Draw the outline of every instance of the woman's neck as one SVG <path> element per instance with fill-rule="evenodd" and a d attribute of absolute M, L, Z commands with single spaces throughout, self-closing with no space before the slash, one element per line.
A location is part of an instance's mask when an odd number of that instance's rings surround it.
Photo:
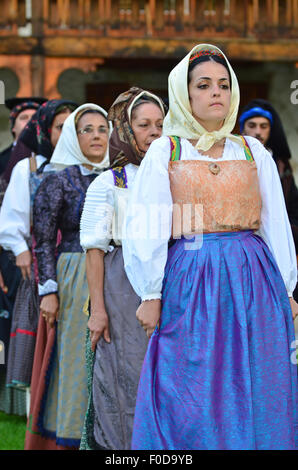
<path fill-rule="evenodd" d="M 222 138 L 222 139 L 214 143 L 207 151 L 199 150 L 198 150 L 201 155 L 205 155 L 217 159 L 222 157 L 223 155 L 225 144 L 226 138 Z M 189 142 L 195 147 L 197 140 L 195 139 L 189 139 Z"/>
<path fill-rule="evenodd" d="M 87 164 L 83 164 L 83 168 L 84 167 L 89 170 L 92 171 L 93 170 L 93 166 L 90 164 L 91 165 Z"/>
<path fill-rule="evenodd" d="M 224 120 L 218 121 L 219 120 L 213 121 L 203 121 L 198 118 L 195 116 L 194 116 L 196 120 L 206 131 L 207 132 L 212 133 L 210 132 L 218 131 L 222 128 L 224 124 Z"/>

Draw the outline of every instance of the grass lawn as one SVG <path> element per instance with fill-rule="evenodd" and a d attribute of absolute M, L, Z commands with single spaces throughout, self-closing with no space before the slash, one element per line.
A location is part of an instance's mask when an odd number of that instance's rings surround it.
<path fill-rule="evenodd" d="M 8 415 L 0 411 L 0 450 L 24 450 L 24 443 L 26 427 L 26 418 L 24 417 L 13 415 Z"/>

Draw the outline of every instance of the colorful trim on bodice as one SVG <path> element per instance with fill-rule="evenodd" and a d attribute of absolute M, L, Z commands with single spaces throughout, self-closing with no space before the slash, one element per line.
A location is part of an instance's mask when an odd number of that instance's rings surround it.
<path fill-rule="evenodd" d="M 180 160 L 181 156 L 181 142 L 179 137 L 175 136 L 169 136 L 171 148 L 171 156 L 170 161 L 176 161 Z"/>
<path fill-rule="evenodd" d="M 247 141 L 246 140 L 243 136 L 240 136 L 242 140 L 244 145 L 244 149 L 246 160 L 249 161 L 253 162 L 254 160 L 252 153 Z"/>
<path fill-rule="evenodd" d="M 171 154 L 170 161 L 179 161 L 181 157 L 181 142 L 179 137 L 175 136 L 169 136 L 171 148 Z M 252 153 L 247 141 L 246 140 L 243 136 L 240 136 L 243 142 L 245 155 L 247 161 L 253 162 L 254 160 Z"/>
<path fill-rule="evenodd" d="M 113 174 L 114 180 L 114 184 L 116 187 L 123 188 L 127 188 L 127 177 L 125 169 L 125 167 L 119 167 L 121 166 L 117 167 L 116 167 L 111 170 Z"/>

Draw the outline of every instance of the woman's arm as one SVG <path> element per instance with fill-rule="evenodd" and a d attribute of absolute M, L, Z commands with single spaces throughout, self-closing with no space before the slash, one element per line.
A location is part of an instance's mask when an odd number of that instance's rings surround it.
<path fill-rule="evenodd" d="M 261 217 L 261 224 L 258 233 L 265 241 L 274 257 L 284 281 L 289 296 L 294 318 L 297 314 L 297 304 L 292 298 L 292 294 L 295 288 L 297 281 L 297 264 L 295 248 L 291 228 L 288 217 L 280 179 L 275 162 L 267 150 L 255 139 L 249 137 L 249 144 L 256 162 L 258 171 L 259 184 L 262 202 Z"/>
<path fill-rule="evenodd" d="M 172 199 L 168 171 L 168 164 L 170 157 L 170 142 L 166 136 L 153 142 L 142 162 L 136 176 L 128 206 L 126 221 L 126 228 L 124 232 L 123 249 L 125 269 L 128 277 L 135 291 L 143 300 L 137 311 L 137 318 L 149 338 L 153 332 L 159 320 L 161 311 L 161 295 L 164 272 L 168 251 L 168 241 L 171 235 L 172 211 Z"/>
<path fill-rule="evenodd" d="M 93 351 L 95 351 L 96 345 L 102 335 L 106 342 L 110 343 L 110 338 L 108 316 L 105 308 L 103 291 L 104 279 L 104 257 L 105 253 L 101 250 L 97 249 L 91 249 L 87 251 L 86 258 L 86 271 L 90 297 L 91 310 L 91 314 L 88 322 L 88 326 L 90 330 L 91 338 L 91 347 Z"/>
<path fill-rule="evenodd" d="M 56 275 L 56 254 L 55 256 L 59 219 L 62 208 L 64 195 L 63 190 L 63 186 L 57 174 L 49 174 L 41 183 L 36 193 L 33 208 L 33 231 L 36 243 L 35 250 L 38 263 L 38 268 L 39 282 L 38 286 L 39 294 L 42 298 L 40 306 L 41 314 L 44 316 L 50 327 L 54 326 L 55 322 L 58 318 L 59 306 L 57 278 Z"/>
<path fill-rule="evenodd" d="M 24 159 L 17 164 L 13 170 L 9 185 L 6 190 L 3 201 L 0 214 L 0 245 L 6 249 L 12 251 L 16 257 L 16 265 L 20 267 L 24 279 L 31 276 L 31 254 L 28 248 L 27 241 L 30 236 L 30 200 L 29 179 L 30 175 L 29 166 L 29 159 Z"/>
<path fill-rule="evenodd" d="M 168 171 L 168 164 L 170 156 L 170 143 L 168 137 L 162 137 L 152 143 L 141 164 L 135 178 L 127 209 L 123 243 L 124 264 L 127 275 L 135 291 L 143 301 L 161 299 L 162 284 L 164 275 L 164 270 L 167 259 L 168 249 L 168 241 L 171 235 L 172 213 L 172 199 Z"/>
<path fill-rule="evenodd" d="M 96 344 L 102 335 L 106 342 L 110 342 L 110 338 L 108 316 L 105 308 L 103 291 L 104 281 L 104 256 L 108 249 L 111 238 L 111 234 L 112 220 L 114 212 L 114 189 L 113 176 L 111 172 L 107 171 L 99 176 L 92 182 L 87 191 L 83 210 L 81 218 L 80 231 L 80 242 L 83 249 L 87 252 L 86 257 L 86 271 L 90 297 L 91 313 L 88 324 L 91 337 L 91 348 L 95 352 Z"/>

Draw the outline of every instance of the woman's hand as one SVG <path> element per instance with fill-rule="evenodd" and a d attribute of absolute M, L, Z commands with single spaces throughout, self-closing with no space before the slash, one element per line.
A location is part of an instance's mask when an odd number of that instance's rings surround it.
<path fill-rule="evenodd" d="M 298 315 L 298 305 L 296 301 L 292 297 L 290 298 L 289 299 L 292 311 L 293 320 L 295 320 L 295 319 Z"/>
<path fill-rule="evenodd" d="M 161 302 L 158 298 L 153 300 L 143 301 L 137 310 L 136 315 L 139 322 L 146 332 L 147 336 L 150 338 L 155 328 L 159 321 L 161 312 Z"/>
<path fill-rule="evenodd" d="M 7 294 L 8 290 L 8 289 L 5 285 L 1 271 L 0 272 L 0 288 L 3 292 L 3 293 Z"/>
<path fill-rule="evenodd" d="M 24 280 L 28 278 L 29 280 L 31 277 L 31 266 L 32 260 L 31 251 L 27 250 L 18 255 L 17 257 L 16 255 L 16 266 L 18 266 L 21 270 L 22 276 Z"/>
<path fill-rule="evenodd" d="M 108 315 L 104 309 L 96 311 L 92 311 L 88 323 L 88 327 L 90 331 L 91 347 L 92 351 L 95 351 L 97 342 L 103 334 L 104 340 L 108 343 L 110 343 L 110 337 L 109 326 Z"/>
<path fill-rule="evenodd" d="M 42 300 L 40 304 L 40 311 L 45 320 L 49 325 L 52 328 L 58 319 L 59 306 L 59 302 L 58 295 L 55 293 L 47 295 L 45 295 L 42 299 Z"/>

